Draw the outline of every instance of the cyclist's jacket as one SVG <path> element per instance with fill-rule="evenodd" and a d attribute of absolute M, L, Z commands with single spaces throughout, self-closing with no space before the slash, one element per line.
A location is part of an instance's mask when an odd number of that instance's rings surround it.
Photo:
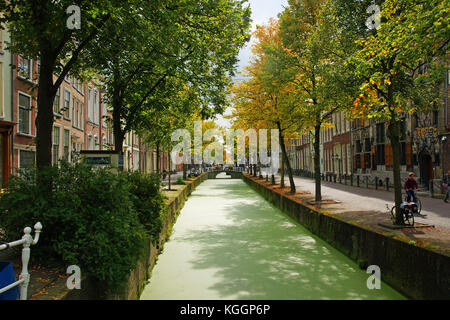
<path fill-rule="evenodd" d="M 404 186 L 405 190 L 409 190 L 410 189 L 415 190 L 413 189 L 418 189 L 418 185 L 415 179 L 408 179 L 410 178 L 406 179 Z"/>

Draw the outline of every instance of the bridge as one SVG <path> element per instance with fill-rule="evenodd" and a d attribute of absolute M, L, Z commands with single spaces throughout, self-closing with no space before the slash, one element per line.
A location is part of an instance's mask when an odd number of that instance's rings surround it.
<path fill-rule="evenodd" d="M 243 168 L 236 167 L 238 168 L 230 169 L 232 170 L 220 169 L 221 170 L 214 169 L 206 172 L 208 176 L 208 179 L 216 179 L 218 175 L 222 173 L 226 173 L 227 176 L 231 176 L 231 179 L 242 179 Z"/>

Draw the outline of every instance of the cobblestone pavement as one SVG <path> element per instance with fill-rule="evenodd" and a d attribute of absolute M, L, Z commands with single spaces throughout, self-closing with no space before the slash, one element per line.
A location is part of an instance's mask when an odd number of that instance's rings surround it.
<path fill-rule="evenodd" d="M 387 213 L 386 204 L 392 207 L 394 202 L 394 191 L 382 191 L 357 187 L 336 183 L 322 181 L 322 195 L 324 199 L 330 199 L 340 201 L 351 205 L 353 211 L 378 211 Z M 427 216 L 418 216 L 414 218 L 416 222 L 434 225 L 437 227 L 448 229 L 450 232 L 450 203 L 446 203 L 441 199 L 437 199 L 426 197 L 421 197 L 422 206 L 422 210 L 421 214 Z M 315 188 L 314 180 L 301 177 L 293 177 L 298 191 L 304 191 L 309 192 L 314 196 Z M 289 179 L 285 175 L 285 185 L 289 186 Z M 277 179 L 277 184 L 281 180 L 278 174 Z"/>

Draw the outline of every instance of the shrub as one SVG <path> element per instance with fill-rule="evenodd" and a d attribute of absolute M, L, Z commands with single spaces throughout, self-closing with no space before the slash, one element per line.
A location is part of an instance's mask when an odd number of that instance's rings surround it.
<path fill-rule="evenodd" d="M 140 223 L 144 226 L 146 234 L 151 238 L 153 242 L 157 241 L 162 228 L 162 217 L 161 213 L 165 212 L 164 198 L 161 192 L 160 185 L 160 178 L 158 174 L 142 174 L 138 172 L 133 172 L 128 175 L 128 179 L 131 187 L 131 192 L 133 196 L 133 203 L 138 215 Z"/>
<path fill-rule="evenodd" d="M 186 182 L 184 181 L 182 177 L 178 177 L 178 179 L 173 183 L 176 185 L 186 185 Z"/>
<path fill-rule="evenodd" d="M 151 226 L 151 222 L 154 217 L 158 226 L 160 222 L 155 211 L 151 213 L 142 207 L 150 202 L 155 210 L 160 210 L 158 192 L 153 192 L 156 196 L 154 204 L 150 196 L 142 202 L 138 201 L 143 196 L 154 188 L 157 182 L 151 178 L 138 179 L 136 175 L 117 174 L 105 169 L 96 169 L 84 164 L 71 165 L 62 162 L 60 168 L 48 168 L 41 174 L 45 177 L 44 181 L 51 181 L 51 191 L 46 192 L 37 180 L 35 170 L 28 170 L 11 179 L 8 191 L 0 196 L 0 227 L 4 229 L 7 240 L 13 240 L 22 234 L 23 227 L 39 221 L 43 224 L 43 231 L 38 245 L 33 248 L 33 259 L 47 264 L 51 261 L 66 265 L 78 265 L 84 273 L 92 274 L 114 292 L 121 290 L 128 274 L 135 266 L 143 248 L 144 238 L 153 233 L 159 228 Z M 141 183 L 137 186 L 131 185 L 137 181 Z M 145 227 L 150 228 L 150 232 L 146 231 Z"/>

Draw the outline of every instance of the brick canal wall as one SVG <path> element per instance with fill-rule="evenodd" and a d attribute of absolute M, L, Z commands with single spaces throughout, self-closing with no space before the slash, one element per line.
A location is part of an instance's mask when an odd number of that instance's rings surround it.
<path fill-rule="evenodd" d="M 124 294 L 113 296 L 106 296 L 105 289 L 102 284 L 96 281 L 91 277 L 84 277 L 81 282 L 81 290 L 69 290 L 66 295 L 60 298 L 71 300 L 99 300 L 103 299 L 124 300 L 134 300 L 138 299 L 146 284 L 151 275 L 152 270 L 156 262 L 157 258 L 164 244 L 170 235 L 172 227 L 176 221 L 177 217 L 187 198 L 195 189 L 199 185 L 204 181 L 208 179 L 207 173 L 201 175 L 194 180 L 188 181 L 186 185 L 179 190 L 175 196 L 170 198 L 167 204 L 168 210 L 159 239 L 158 244 L 153 244 L 148 240 L 145 244 L 145 251 L 134 270 L 130 273 Z"/>
<path fill-rule="evenodd" d="M 450 257 L 428 249 L 411 245 L 402 241 L 394 239 L 363 227 L 351 224 L 303 205 L 270 189 L 245 175 L 243 175 L 243 180 L 252 188 L 277 207 L 282 210 L 309 230 L 355 261 L 361 266 L 365 268 L 369 265 L 376 265 L 380 267 L 382 280 L 406 296 L 413 299 L 450 299 Z"/>

